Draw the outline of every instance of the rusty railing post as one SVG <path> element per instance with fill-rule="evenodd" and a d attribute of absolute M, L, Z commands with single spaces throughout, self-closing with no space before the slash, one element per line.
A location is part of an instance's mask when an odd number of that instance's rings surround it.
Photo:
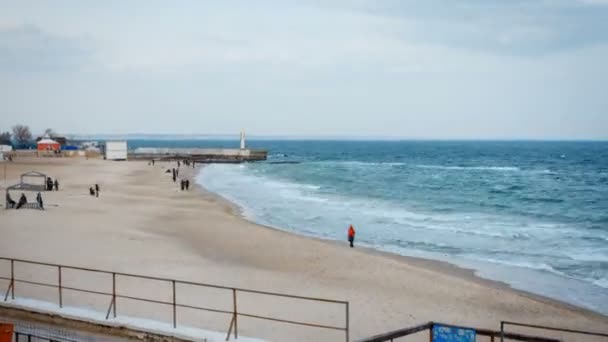
<path fill-rule="evenodd" d="M 113 316 L 115 319 L 117 315 L 116 314 L 116 273 L 113 272 L 112 274 L 113 280 L 113 288 L 112 292 L 113 300 L 112 298 L 113 306 Z"/>
<path fill-rule="evenodd" d="M 504 321 L 501 321 L 501 332 L 500 330 L 501 336 L 501 342 L 504 342 Z"/>
<path fill-rule="evenodd" d="M 116 318 L 116 275 L 113 271 L 112 274 L 112 297 L 106 316 L 106 320 L 109 319 L 110 313 L 112 310 L 113 312 L 113 317 Z"/>
<path fill-rule="evenodd" d="M 226 337 L 225 341 L 229 341 L 231 333 L 232 333 L 232 329 L 234 324 L 234 314 L 231 319 L 228 331 Z"/>
<path fill-rule="evenodd" d="M 238 339 L 238 320 L 237 303 L 236 290 L 237 289 L 233 288 L 233 309 L 234 329 L 234 335 L 235 339 Z"/>
<path fill-rule="evenodd" d="M 348 302 L 346 302 L 346 342 L 348 342 L 350 338 L 350 320 L 348 306 Z"/>
<path fill-rule="evenodd" d="M 176 327 L 176 284 L 175 280 L 172 280 L 173 304 L 173 325 L 175 329 Z"/>
<path fill-rule="evenodd" d="M 8 286 L 4 297 L 4 299 L 5 303 L 8 299 L 8 297 L 9 293 L 13 293 L 12 298 L 13 300 L 14 298 L 14 293 L 13 289 L 14 285 L 14 268 L 13 261 L 11 258 L 11 279 Z"/>
<path fill-rule="evenodd" d="M 11 297 L 13 301 L 15 299 L 14 288 L 15 290 L 15 285 L 14 268 L 14 259 L 11 259 Z"/>
<path fill-rule="evenodd" d="M 433 342 L 433 334 L 434 324 L 436 323 L 432 322 L 429 328 L 429 341 L 432 342 Z"/>
<path fill-rule="evenodd" d="M 59 300 L 59 305 L 61 309 L 63 307 L 62 292 L 62 268 L 59 264 L 58 269 L 58 282 Z"/>

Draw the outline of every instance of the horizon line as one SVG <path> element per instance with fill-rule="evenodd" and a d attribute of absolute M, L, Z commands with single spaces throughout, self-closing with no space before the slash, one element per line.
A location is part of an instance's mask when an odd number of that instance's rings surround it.
<path fill-rule="evenodd" d="M 581 138 L 559 137 L 444 137 L 412 137 L 392 136 L 326 135 L 291 135 L 269 134 L 253 134 L 245 136 L 247 140 L 305 140 L 320 141 L 324 140 L 331 141 L 552 141 L 607 142 L 608 138 Z M 93 139 L 105 140 L 110 139 L 139 140 L 228 140 L 238 141 L 240 137 L 236 134 L 193 134 L 153 133 L 129 133 L 121 134 L 95 133 L 93 134 L 66 134 L 65 136 L 74 140 Z"/>

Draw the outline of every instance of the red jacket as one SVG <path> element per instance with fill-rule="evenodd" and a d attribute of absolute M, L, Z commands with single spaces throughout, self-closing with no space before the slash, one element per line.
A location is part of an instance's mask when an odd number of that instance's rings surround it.
<path fill-rule="evenodd" d="M 355 236 L 355 232 L 356 234 L 355 230 L 352 225 L 351 225 L 348 230 L 348 237 L 350 238 L 354 238 Z"/>

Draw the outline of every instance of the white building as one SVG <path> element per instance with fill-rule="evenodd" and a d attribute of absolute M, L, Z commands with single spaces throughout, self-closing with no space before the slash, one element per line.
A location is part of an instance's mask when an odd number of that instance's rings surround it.
<path fill-rule="evenodd" d="M 104 148 L 104 158 L 107 160 L 127 160 L 127 155 L 128 151 L 127 146 L 127 141 L 106 141 Z"/>

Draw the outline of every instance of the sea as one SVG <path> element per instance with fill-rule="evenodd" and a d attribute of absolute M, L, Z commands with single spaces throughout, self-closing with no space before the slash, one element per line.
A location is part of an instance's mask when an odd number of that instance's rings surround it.
<path fill-rule="evenodd" d="M 444 261 L 473 270 L 481 277 L 506 283 L 513 287 L 608 314 L 608 142 L 512 141 L 382 141 L 257 140 L 249 142 L 250 147 L 268 149 L 268 161 L 242 164 L 216 164 L 203 168 L 196 180 L 200 185 L 238 205 L 246 218 L 257 223 L 298 234 L 346 243 L 346 231 L 351 223 L 357 231 L 356 245 L 396 254 Z M 238 147 L 237 141 L 148 141 L 130 142 L 130 146 L 198 147 Z"/>

